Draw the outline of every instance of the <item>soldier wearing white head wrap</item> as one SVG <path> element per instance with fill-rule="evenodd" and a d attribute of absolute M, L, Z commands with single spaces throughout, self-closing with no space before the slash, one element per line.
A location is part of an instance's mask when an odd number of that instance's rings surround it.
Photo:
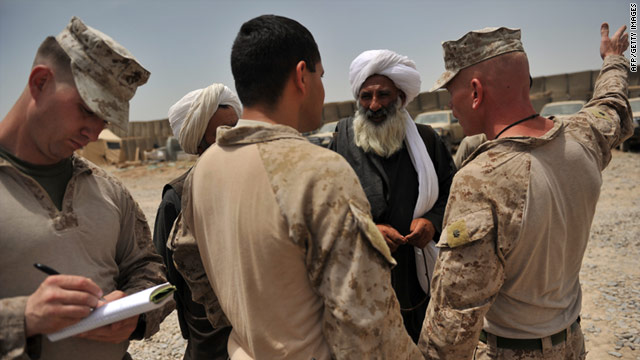
<path fill-rule="evenodd" d="M 168 113 L 169 121 L 175 137 L 178 138 L 180 145 L 185 152 L 192 154 L 199 154 L 198 147 L 201 143 L 206 130 L 209 126 L 210 121 L 221 105 L 230 106 L 235 112 L 237 116 L 236 121 L 241 116 L 242 110 L 242 106 L 236 94 L 225 85 L 215 83 L 205 88 L 195 90 L 190 92 L 172 106 L 170 108 Z M 207 142 L 207 146 L 212 144 Z"/>
<path fill-rule="evenodd" d="M 161 202 L 157 213 L 153 236 L 153 241 L 157 251 L 162 256 L 167 269 L 167 279 L 178 288 L 174 294 L 182 336 L 189 341 L 185 352 L 185 359 L 193 360 L 204 359 L 227 359 L 228 355 L 226 346 L 231 328 L 227 327 L 214 328 L 204 315 L 205 311 L 201 304 L 193 302 L 191 291 L 174 265 L 173 252 L 165 246 L 172 227 L 181 210 L 183 184 L 191 169 L 165 186 Z M 185 152 L 200 155 L 215 142 L 217 128 L 224 125 L 235 126 L 242 112 L 242 106 L 236 94 L 223 84 L 213 84 L 205 88 L 190 92 L 169 108 L 168 117 L 174 134 Z"/>
<path fill-rule="evenodd" d="M 353 118 L 341 120 L 336 128 L 337 134 L 329 147 L 344 156 L 352 166 L 359 177 L 372 208 L 372 215 L 399 265 L 392 271 L 392 282 L 403 311 L 405 326 L 413 339 L 417 341 L 429 297 L 429 283 L 437 255 L 434 239 L 438 238 L 441 228 L 448 191 L 455 167 L 446 147 L 432 129 L 425 125 L 416 125 L 405 108 L 420 92 L 421 79 L 415 63 L 407 57 L 388 50 L 370 50 L 362 53 L 353 60 L 350 67 L 349 78 L 352 91 L 359 107 Z"/>

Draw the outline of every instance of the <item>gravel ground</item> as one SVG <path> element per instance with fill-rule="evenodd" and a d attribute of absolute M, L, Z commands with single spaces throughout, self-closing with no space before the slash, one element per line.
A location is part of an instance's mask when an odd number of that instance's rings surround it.
<path fill-rule="evenodd" d="M 591 231 L 591 237 L 580 274 L 583 291 L 582 327 L 587 341 L 588 358 L 593 359 L 619 358 L 640 360 L 640 270 L 638 263 L 640 252 L 640 153 L 624 153 L 615 151 L 612 162 L 603 174 L 603 186 Z"/>
<path fill-rule="evenodd" d="M 603 174 L 603 185 L 592 228 L 591 237 L 580 274 L 583 290 L 582 326 L 585 336 L 589 359 L 640 359 L 640 267 L 638 261 L 640 255 L 640 152 L 626 153 L 614 151 L 612 162 Z M 141 206 L 152 228 L 160 198 L 162 186 L 185 171 L 192 163 L 162 163 L 125 169 L 109 169 L 125 183 Z M 162 324 L 159 332 L 150 339 L 132 342 L 129 351 L 135 360 L 182 359 L 186 343 L 181 337 L 175 310 Z"/>

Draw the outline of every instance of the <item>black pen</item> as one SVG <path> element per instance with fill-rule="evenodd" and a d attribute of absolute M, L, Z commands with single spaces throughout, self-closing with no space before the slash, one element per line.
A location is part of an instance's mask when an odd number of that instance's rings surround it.
<path fill-rule="evenodd" d="M 34 263 L 34 267 L 43 272 L 49 275 L 60 275 L 60 273 L 52 268 L 47 266 L 43 264 L 38 263 Z"/>
<path fill-rule="evenodd" d="M 60 275 L 60 273 L 54 269 L 46 265 L 39 263 L 34 263 L 34 267 L 43 272 L 49 275 Z M 102 301 L 107 302 L 107 300 L 103 297 L 98 298 Z"/>

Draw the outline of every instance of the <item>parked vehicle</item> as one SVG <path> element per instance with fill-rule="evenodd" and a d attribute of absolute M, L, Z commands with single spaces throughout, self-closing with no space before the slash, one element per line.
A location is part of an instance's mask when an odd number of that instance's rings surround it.
<path fill-rule="evenodd" d="M 326 148 L 330 143 L 338 121 L 334 121 L 332 122 L 326 123 L 317 130 L 305 136 L 311 142 L 315 144 Z"/>
<path fill-rule="evenodd" d="M 629 99 L 633 115 L 632 126 L 633 124 L 633 133 L 631 137 L 623 142 L 620 146 L 620 150 L 625 151 L 629 151 L 631 146 L 640 144 L 640 97 L 638 97 Z"/>
<path fill-rule="evenodd" d="M 572 101 L 567 101 L 553 102 L 545 104 L 542 109 L 540 113 L 541 116 L 545 117 L 561 115 L 568 115 L 576 113 L 585 105 L 585 101 L 579 100 L 570 100 Z"/>
<path fill-rule="evenodd" d="M 417 123 L 430 125 L 444 141 L 450 151 L 454 145 L 458 145 L 464 137 L 462 126 L 460 124 L 458 119 L 454 117 L 451 110 L 443 110 L 441 111 L 433 111 L 421 113 L 416 116 L 415 121 Z"/>

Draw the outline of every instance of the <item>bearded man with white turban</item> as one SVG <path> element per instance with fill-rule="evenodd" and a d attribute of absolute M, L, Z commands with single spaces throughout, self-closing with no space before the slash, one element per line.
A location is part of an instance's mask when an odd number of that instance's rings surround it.
<path fill-rule="evenodd" d="M 157 213 L 153 241 L 167 268 L 167 279 L 178 288 L 174 294 L 182 336 L 189 341 L 183 359 L 228 359 L 227 342 L 231 328 L 213 328 L 207 319 L 204 307 L 200 304 L 193 302 L 189 288 L 173 264 L 173 252 L 165 246 L 174 222 L 181 210 L 182 185 L 191 169 L 165 186 L 163 190 L 162 200 Z M 242 106 L 236 94 L 223 84 L 213 84 L 205 88 L 191 91 L 169 108 L 168 117 L 171 127 L 183 150 L 187 153 L 201 155 L 216 139 L 216 129 L 221 126 L 235 126 L 242 112 Z"/>
<path fill-rule="evenodd" d="M 414 341 L 418 340 L 429 298 L 429 285 L 437 253 L 435 245 L 442 229 L 442 222 L 451 183 L 455 170 L 455 165 L 444 143 L 429 125 L 416 125 L 406 110 L 406 105 L 418 95 L 421 83 L 420 76 L 413 61 L 390 50 L 370 50 L 362 53 L 351 63 L 349 77 L 353 94 L 359 107 L 354 116 L 340 121 L 329 148 L 343 155 L 354 169 L 359 178 L 371 206 L 373 219 L 389 246 L 398 265 L 392 269 L 392 283 L 401 307 L 405 326 Z"/>

